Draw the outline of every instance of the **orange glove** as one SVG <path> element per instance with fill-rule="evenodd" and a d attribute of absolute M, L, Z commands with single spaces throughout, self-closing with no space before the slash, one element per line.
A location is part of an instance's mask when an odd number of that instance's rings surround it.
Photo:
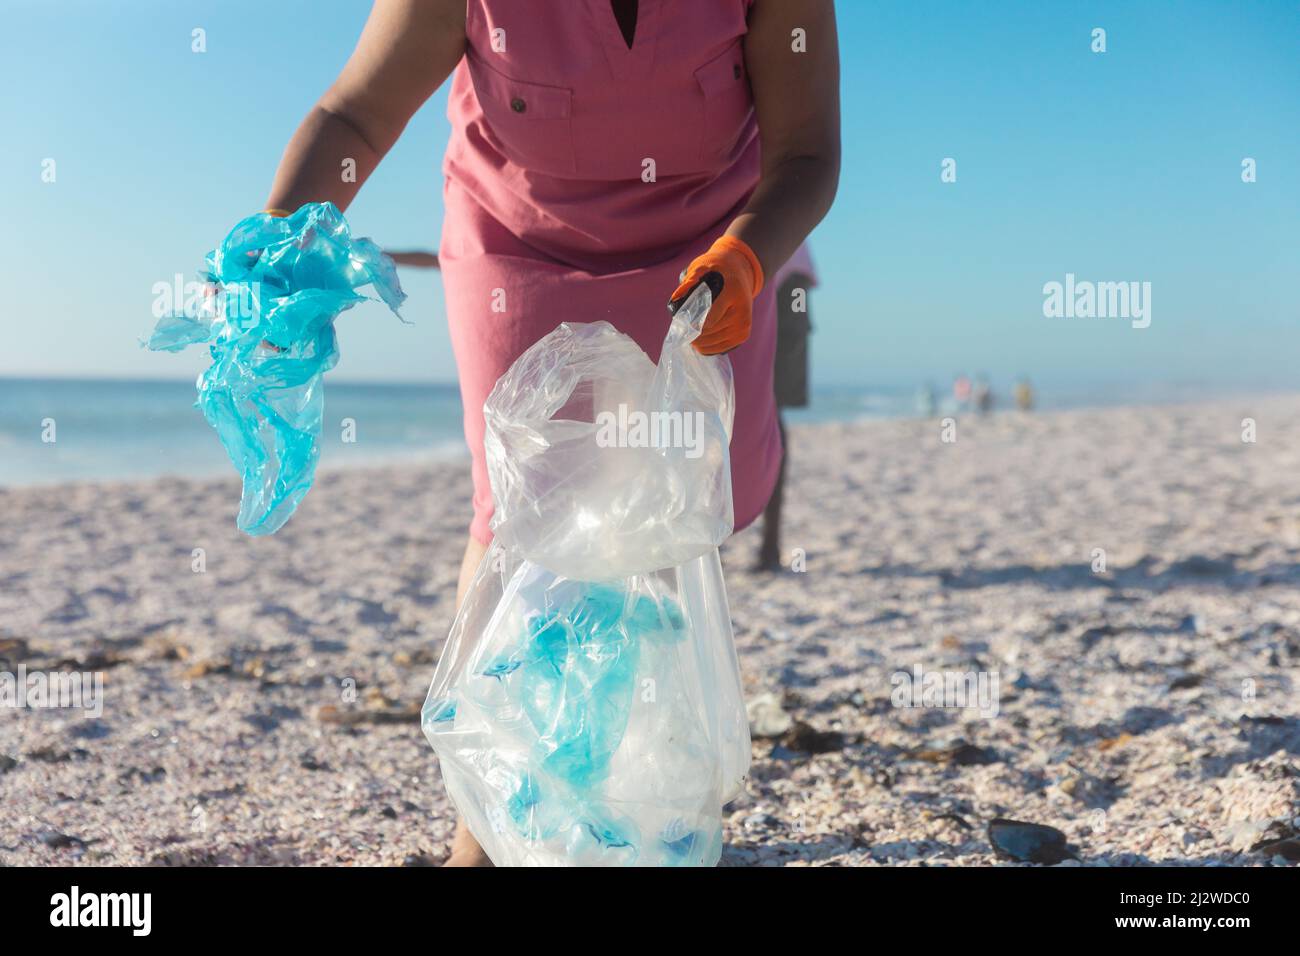
<path fill-rule="evenodd" d="M 764 280 L 762 267 L 752 249 L 740 239 L 724 234 L 703 254 L 690 263 L 684 279 L 671 297 L 670 307 L 680 304 L 708 272 L 718 273 L 722 279 L 722 286 L 713 303 L 700 334 L 693 344 L 700 353 L 710 355 L 727 352 L 743 343 L 750 336 L 754 298 L 762 291 Z"/>

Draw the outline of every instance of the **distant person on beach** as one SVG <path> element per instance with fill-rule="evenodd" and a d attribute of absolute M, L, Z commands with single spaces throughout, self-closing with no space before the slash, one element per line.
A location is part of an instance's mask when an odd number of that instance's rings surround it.
<path fill-rule="evenodd" d="M 805 407 L 809 404 L 808 337 L 812 329 L 807 295 L 817 281 L 807 244 L 803 244 L 778 272 L 774 280 L 777 290 L 777 335 L 773 381 L 783 453 L 776 483 L 763 515 L 763 534 L 756 566 L 757 570 L 772 571 L 781 570 L 780 528 L 783 498 L 790 451 L 784 421 L 780 414 L 782 408 Z"/>
<path fill-rule="evenodd" d="M 928 382 L 917 391 L 914 401 L 917 415 L 922 418 L 930 418 L 934 416 L 937 410 L 937 401 L 935 389 L 932 384 Z"/>
<path fill-rule="evenodd" d="M 972 384 L 970 379 L 964 375 L 959 375 L 954 379 L 953 388 L 953 398 L 957 411 L 966 411 L 969 407 L 972 391 Z"/>
<path fill-rule="evenodd" d="M 765 510 L 781 472 L 782 442 L 774 385 L 778 320 L 776 275 L 830 208 L 837 188 L 839 169 L 839 69 L 833 0 L 657 0 L 585 0 L 541 5 L 509 0 L 377 0 L 349 62 L 292 136 L 276 173 L 265 211 L 282 216 L 308 202 L 330 201 L 345 210 L 420 107 L 450 76 L 450 137 L 443 159 L 443 231 L 437 255 L 460 388 L 475 491 L 457 598 L 458 604 L 490 544 L 493 505 L 484 449 L 484 399 L 519 356 L 564 320 L 608 321 L 657 359 L 670 321 L 666 305 L 682 301 L 707 277 L 722 284 L 694 347 L 704 355 L 730 354 L 735 388 L 735 418 L 730 447 L 735 529 L 745 528 Z M 448 865 L 491 865 L 462 820 Z M 352 161 L 355 178 L 338 175 L 344 161 Z M 790 40 L 805 36 L 807 53 Z M 313 28 L 329 29 L 324 13 Z"/>
<path fill-rule="evenodd" d="M 1033 388 L 1028 378 L 1023 377 L 1016 383 L 1015 390 L 1015 400 L 1017 408 L 1022 411 L 1032 411 L 1034 407 L 1035 397 Z"/>
<path fill-rule="evenodd" d="M 978 375 L 972 389 L 972 400 L 975 410 L 982 415 L 987 414 L 993 409 L 994 399 L 992 389 L 986 375 Z"/>

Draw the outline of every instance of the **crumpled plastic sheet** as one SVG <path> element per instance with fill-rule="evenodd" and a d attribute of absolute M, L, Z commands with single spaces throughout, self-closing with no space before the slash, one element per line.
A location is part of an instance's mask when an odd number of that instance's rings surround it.
<path fill-rule="evenodd" d="M 208 254 L 201 277 L 216 287 L 204 306 L 161 318 L 145 345 L 151 350 L 175 352 L 194 344 L 209 344 L 213 364 L 198 378 L 196 405 L 214 428 L 244 482 L 237 526 L 251 535 L 272 534 L 287 521 L 312 485 L 319 454 L 323 401 L 322 375 L 339 361 L 334 321 L 341 312 L 371 298 L 356 291 L 369 285 L 395 314 L 405 299 L 393 262 L 368 238 L 353 238 L 341 212 L 329 203 L 308 203 L 286 218 L 255 214 L 238 223 L 217 249 Z"/>
<path fill-rule="evenodd" d="M 486 402 L 489 467 L 496 507 L 495 539 L 472 580 L 438 664 L 422 713 L 423 730 L 438 755 L 447 791 L 488 855 L 497 865 L 710 866 L 722 852 L 722 806 L 739 792 L 749 766 L 750 742 L 718 549 L 732 527 L 727 441 L 731 423 L 732 391 L 728 359 L 700 356 L 690 347 L 711 301 L 706 291 L 673 319 L 659 366 L 607 323 L 561 326 L 518 359 Z M 627 402 L 626 412 L 700 412 L 695 455 L 684 455 L 680 447 L 622 448 L 596 442 L 596 419 Z"/>

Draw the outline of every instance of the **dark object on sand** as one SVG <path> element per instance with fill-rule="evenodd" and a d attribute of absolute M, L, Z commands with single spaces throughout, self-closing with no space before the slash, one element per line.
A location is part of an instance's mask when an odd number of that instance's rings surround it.
<path fill-rule="evenodd" d="M 826 753 L 842 750 L 845 744 L 843 733 L 835 731 L 820 731 L 805 722 L 795 720 L 793 725 L 781 739 L 781 743 L 791 750 L 813 754 Z"/>
<path fill-rule="evenodd" d="M 1270 857 L 1279 856 L 1285 860 L 1295 862 L 1300 861 L 1300 837 L 1291 837 L 1271 842 L 1265 842 L 1252 847 L 1252 851 L 1266 855 Z"/>
<path fill-rule="evenodd" d="M 5 664 L 7 670 L 16 670 L 17 664 L 22 662 L 30 656 L 30 648 L 27 641 L 19 638 L 0 639 L 0 661 Z"/>
<path fill-rule="evenodd" d="M 1025 862 L 1052 865 L 1068 859 L 1078 859 L 1069 846 L 1064 833 L 1050 826 L 1001 818 L 996 818 L 988 824 L 987 833 L 990 845 L 999 857 L 1017 862 Z"/>
<path fill-rule="evenodd" d="M 1001 758 L 992 749 L 976 746 L 961 738 L 948 742 L 931 744 L 909 751 L 907 755 L 911 758 L 937 764 L 949 764 L 961 766 L 985 765 L 1000 762 Z"/>
<path fill-rule="evenodd" d="M 42 832 L 38 838 L 41 843 L 52 849 L 73 849 L 86 847 L 87 842 L 78 837 L 67 834 L 60 831 L 50 829 Z"/>

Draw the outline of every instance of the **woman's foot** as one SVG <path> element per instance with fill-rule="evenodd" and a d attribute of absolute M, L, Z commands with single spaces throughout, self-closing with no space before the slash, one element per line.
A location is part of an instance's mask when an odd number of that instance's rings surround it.
<path fill-rule="evenodd" d="M 780 572 L 783 568 L 779 547 L 765 541 L 760 550 L 753 569 L 757 572 Z"/>
<path fill-rule="evenodd" d="M 466 825 L 463 819 L 459 819 L 457 825 L 452 846 L 451 854 L 441 866 L 448 867 L 493 867 L 494 865 L 483 850 Z"/>

